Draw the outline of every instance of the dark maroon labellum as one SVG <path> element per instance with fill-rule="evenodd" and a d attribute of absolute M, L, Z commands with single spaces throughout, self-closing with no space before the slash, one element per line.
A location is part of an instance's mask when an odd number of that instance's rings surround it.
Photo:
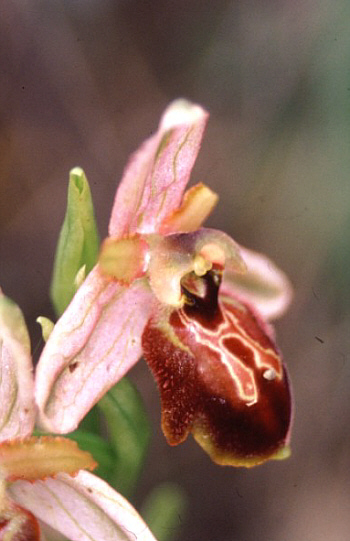
<path fill-rule="evenodd" d="M 162 427 L 169 444 L 175 445 L 185 440 L 190 432 L 216 463 L 250 466 L 264 462 L 278 453 L 286 445 L 291 421 L 291 396 L 287 376 L 279 354 L 264 324 L 250 308 L 234 299 L 218 295 L 221 278 L 221 273 L 214 270 L 200 278 L 192 274 L 183 279 L 182 289 L 186 299 L 185 305 L 177 311 L 170 307 L 159 306 L 157 311 L 150 319 L 143 334 L 143 348 L 145 357 L 154 375 L 160 389 L 162 409 Z"/>

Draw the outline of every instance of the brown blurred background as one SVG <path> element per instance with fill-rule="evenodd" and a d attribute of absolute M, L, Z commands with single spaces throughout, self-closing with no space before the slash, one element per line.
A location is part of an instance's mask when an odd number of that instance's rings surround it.
<path fill-rule="evenodd" d="M 167 447 L 159 427 L 160 410 L 156 388 L 144 362 L 133 369 L 133 378 L 141 390 L 153 422 L 153 437 L 147 464 L 134 502 L 138 507 L 147 491 L 161 481 L 177 481 L 186 491 L 190 502 L 187 517 L 180 516 L 181 541 L 347 541 L 350 537 L 350 245 L 350 3 L 346 0 L 148 0 L 2 0 L 0 6 L 0 281 L 2 289 L 22 307 L 29 325 L 36 356 L 42 346 L 35 319 L 39 314 L 52 315 L 48 292 L 55 244 L 64 213 L 69 169 L 77 165 L 83 167 L 91 184 L 101 236 L 105 236 L 115 189 L 129 154 L 156 128 L 161 113 L 170 100 L 182 96 L 201 103 L 212 113 L 205 140 L 191 180 L 205 182 L 222 196 L 208 225 L 227 231 L 239 242 L 269 255 L 290 275 L 295 288 L 295 301 L 289 313 L 277 324 L 278 339 L 291 374 L 296 402 L 292 458 L 280 463 L 275 462 L 250 470 L 221 468 L 212 464 L 204 453 L 190 440 L 177 448 Z"/>

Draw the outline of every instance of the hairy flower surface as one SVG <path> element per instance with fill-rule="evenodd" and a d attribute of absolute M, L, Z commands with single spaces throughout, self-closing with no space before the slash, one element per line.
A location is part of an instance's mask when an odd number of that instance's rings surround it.
<path fill-rule="evenodd" d="M 18 307 L 0 292 L 0 499 L 0 539 L 5 541 L 35 541 L 44 540 L 49 527 L 55 531 L 55 539 L 69 539 L 73 541 L 110 541 L 127 540 L 156 541 L 150 531 L 132 506 L 106 483 L 86 470 L 95 468 L 96 464 L 88 452 L 80 450 L 75 441 L 60 437 L 33 437 L 36 409 L 34 403 L 32 366 L 29 339 L 23 316 Z"/>
<path fill-rule="evenodd" d="M 180 100 L 170 105 L 164 113 L 157 132 L 131 157 L 117 191 L 109 225 L 109 236 L 102 245 L 98 263 L 92 270 L 55 326 L 44 349 L 37 368 L 35 394 L 42 426 L 49 430 L 61 433 L 73 430 L 93 405 L 144 355 L 157 381 L 161 395 L 163 431 L 170 445 L 180 443 L 190 433 L 217 463 L 250 466 L 284 454 L 289 438 L 291 419 L 291 398 L 287 375 L 267 320 L 282 314 L 290 302 L 291 288 L 285 275 L 266 257 L 238 246 L 226 233 L 200 227 L 218 200 L 217 195 L 201 183 L 184 192 L 200 146 L 208 115 L 200 106 Z"/>

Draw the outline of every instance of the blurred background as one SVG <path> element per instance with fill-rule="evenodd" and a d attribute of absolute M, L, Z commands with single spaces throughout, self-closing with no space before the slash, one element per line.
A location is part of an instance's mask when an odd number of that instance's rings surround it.
<path fill-rule="evenodd" d="M 133 503 L 139 507 L 148 491 L 162 481 L 175 481 L 187 492 L 188 512 L 180 515 L 178 541 L 347 541 L 350 529 L 350 204 L 350 3 L 346 0 L 146 0 L 2 0 L 0 8 L 0 281 L 3 291 L 22 307 L 30 329 L 36 357 L 42 346 L 35 318 L 39 315 L 53 316 L 48 294 L 57 235 L 64 216 L 69 169 L 77 165 L 83 167 L 90 181 L 101 237 L 105 236 L 115 190 L 130 153 L 156 128 L 162 111 L 173 98 L 184 96 L 205 106 L 211 115 L 203 146 L 192 175 L 192 182 L 205 182 L 222 196 L 208 224 L 226 231 L 240 243 L 269 255 L 290 276 L 296 292 L 291 310 L 276 324 L 278 339 L 293 382 L 296 406 L 291 459 L 247 470 L 216 467 L 191 439 L 177 448 L 168 447 L 159 428 L 160 414 L 158 393 L 145 363 L 139 363 L 132 373 L 152 419 L 152 439 L 146 467 Z"/>

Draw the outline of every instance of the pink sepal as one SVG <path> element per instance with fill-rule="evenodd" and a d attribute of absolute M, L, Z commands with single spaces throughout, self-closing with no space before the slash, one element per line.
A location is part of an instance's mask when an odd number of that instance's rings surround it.
<path fill-rule="evenodd" d="M 293 293 L 291 283 L 287 277 L 269 258 L 264 255 L 240 246 L 240 253 L 247 267 L 247 272 L 244 274 L 238 274 L 229 272 L 225 272 L 224 277 L 224 281 L 221 287 L 221 293 L 236 296 L 242 301 L 247 303 L 257 310 L 264 319 L 271 320 L 280 317 L 288 308 L 292 299 Z"/>
<path fill-rule="evenodd" d="M 137 362 L 141 355 L 141 337 L 143 329 L 149 317 L 152 297 L 146 281 L 138 280 L 127 288 L 102 276 L 97 266 L 91 272 L 54 328 L 43 351 L 37 367 L 35 386 L 35 396 L 39 411 L 39 424 L 46 430 L 58 433 L 65 433 L 74 430 L 84 416 L 99 399 Z"/>
<path fill-rule="evenodd" d="M 184 100 L 177 100 L 168 107 L 163 115 L 157 132 L 142 145 L 131 157 L 126 167 L 116 195 L 109 225 L 109 234 L 113 237 L 120 237 L 138 232 L 143 233 L 152 233 L 157 231 L 161 223 L 174 211 L 180 206 L 183 194 L 200 147 L 203 133 L 208 116 L 207 112 L 199 106 L 190 103 Z"/>
<path fill-rule="evenodd" d="M 0 411 L 0 441 L 8 440 L 16 438 L 23 438 L 31 434 L 34 426 L 36 411 L 33 396 L 34 383 L 29 336 L 22 313 L 18 306 L 3 295 L 0 288 Z"/>
<path fill-rule="evenodd" d="M 97 477 L 85 471 L 81 470 L 75 477 L 60 473 L 56 477 L 32 483 L 25 481 L 18 481 L 12 484 L 9 491 L 14 499 L 32 512 L 35 516 L 58 532 L 66 536 L 72 541 L 89 541 L 93 540 L 116 541 L 122 539 L 126 541 L 155 541 L 154 537 L 142 519 L 133 507 L 120 494 L 115 491 L 106 483 Z"/>

